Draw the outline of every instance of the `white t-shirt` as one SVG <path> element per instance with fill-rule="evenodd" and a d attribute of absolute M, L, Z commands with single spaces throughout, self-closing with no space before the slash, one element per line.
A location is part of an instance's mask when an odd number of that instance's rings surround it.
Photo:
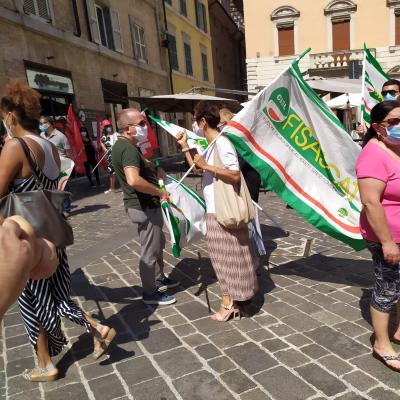
<path fill-rule="evenodd" d="M 239 164 L 237 154 L 235 149 L 231 142 L 225 136 L 220 136 L 216 141 L 214 146 L 217 146 L 218 152 L 224 168 L 235 171 L 239 171 Z M 207 171 L 204 171 L 202 184 L 203 188 L 203 194 L 206 205 L 207 213 L 215 213 L 214 190 L 213 180 L 214 176 L 213 174 Z M 214 147 L 205 155 L 205 160 L 209 165 L 214 165 Z"/>

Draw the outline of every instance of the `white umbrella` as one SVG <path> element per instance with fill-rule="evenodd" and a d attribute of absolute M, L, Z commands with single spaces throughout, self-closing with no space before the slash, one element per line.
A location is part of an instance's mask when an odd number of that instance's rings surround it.
<path fill-rule="evenodd" d="M 360 91 L 362 86 L 362 82 L 361 79 L 337 78 L 311 77 L 306 78 L 307 83 L 314 89 L 327 92 L 348 93 L 356 93 Z"/>
<path fill-rule="evenodd" d="M 344 109 L 356 107 L 360 107 L 362 103 L 362 94 L 360 93 L 345 93 L 326 102 L 329 108 L 334 109 Z"/>
<path fill-rule="evenodd" d="M 129 99 L 139 103 L 143 109 L 143 106 L 155 111 L 172 112 L 191 112 L 199 101 L 203 101 L 213 102 L 221 106 L 226 106 L 233 112 L 240 111 L 241 107 L 238 101 L 233 99 L 219 97 L 200 94 L 198 93 L 180 93 L 176 94 L 160 95 L 146 97 L 129 97 Z"/>

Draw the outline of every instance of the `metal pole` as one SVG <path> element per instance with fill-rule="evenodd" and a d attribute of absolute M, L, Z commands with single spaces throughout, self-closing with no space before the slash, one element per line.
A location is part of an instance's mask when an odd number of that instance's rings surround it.
<path fill-rule="evenodd" d="M 106 156 L 111 150 L 111 148 L 107 150 L 107 151 L 100 160 L 97 164 L 92 170 L 93 173 L 98 167 L 103 160 Z"/>

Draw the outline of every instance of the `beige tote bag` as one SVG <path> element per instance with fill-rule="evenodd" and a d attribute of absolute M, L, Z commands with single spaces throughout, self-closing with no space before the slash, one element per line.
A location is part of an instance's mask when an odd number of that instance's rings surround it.
<path fill-rule="evenodd" d="M 216 218 L 219 223 L 226 228 L 231 229 L 240 229 L 246 226 L 249 222 L 255 218 L 255 211 L 244 177 L 240 171 L 241 178 L 241 182 L 237 185 L 228 184 L 215 177 L 213 182 L 214 188 L 214 195 Z M 221 168 L 224 168 L 216 144 L 214 146 L 214 166 Z"/>

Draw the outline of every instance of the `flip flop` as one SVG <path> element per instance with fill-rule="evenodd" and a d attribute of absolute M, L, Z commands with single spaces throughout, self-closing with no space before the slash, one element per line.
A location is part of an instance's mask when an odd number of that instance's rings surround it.
<path fill-rule="evenodd" d="M 400 372 L 400 368 L 396 368 L 388 364 L 387 365 L 387 361 L 392 361 L 392 360 L 396 361 L 400 361 L 400 355 L 395 356 L 391 355 L 383 356 L 380 355 L 376 352 L 374 350 L 372 354 L 374 358 L 381 362 L 387 367 L 392 370 L 396 372 Z"/>

